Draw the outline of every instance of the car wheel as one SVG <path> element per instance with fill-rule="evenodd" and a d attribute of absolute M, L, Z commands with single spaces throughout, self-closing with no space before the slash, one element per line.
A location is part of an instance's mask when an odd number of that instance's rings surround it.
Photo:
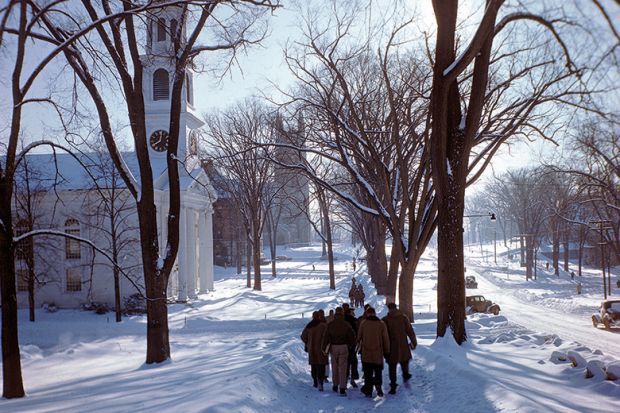
<path fill-rule="evenodd" d="M 598 327 L 598 323 L 597 319 L 593 314 L 592 319 L 592 323 L 595 328 L 597 328 Z"/>
<path fill-rule="evenodd" d="M 603 321 L 603 323 L 605 327 L 605 329 L 610 329 L 610 323 L 608 318 L 604 318 Z"/>

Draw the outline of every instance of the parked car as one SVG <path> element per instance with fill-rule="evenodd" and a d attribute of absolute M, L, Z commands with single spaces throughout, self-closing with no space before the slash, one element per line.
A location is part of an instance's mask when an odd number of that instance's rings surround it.
<path fill-rule="evenodd" d="M 599 324 L 603 324 L 607 330 L 613 327 L 620 327 L 620 300 L 616 299 L 617 300 L 606 300 L 602 301 L 598 313 L 594 313 L 592 316 L 592 322 L 594 327 L 598 327 Z"/>
<path fill-rule="evenodd" d="M 491 313 L 498 316 L 501 307 L 497 304 L 489 300 L 486 300 L 484 296 L 480 295 L 475 295 L 473 296 L 466 296 L 466 314 L 481 313 Z"/>
<path fill-rule="evenodd" d="M 476 280 L 474 276 L 466 276 L 465 279 L 465 287 L 468 288 L 478 288 L 478 285 Z"/>

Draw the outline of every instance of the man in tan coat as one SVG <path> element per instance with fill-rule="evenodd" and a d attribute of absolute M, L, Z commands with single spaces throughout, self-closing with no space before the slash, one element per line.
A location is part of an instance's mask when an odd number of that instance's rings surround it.
<path fill-rule="evenodd" d="M 404 382 L 407 382 L 411 377 L 409 370 L 409 361 L 411 358 L 411 349 L 415 349 L 417 345 L 417 341 L 415 333 L 407 316 L 398 310 L 395 303 L 387 303 L 388 314 L 382 319 L 387 326 L 390 342 L 390 354 L 387 360 L 389 368 L 390 389 L 389 394 L 395 394 L 397 386 L 396 377 L 397 365 L 400 364 Z"/>
<path fill-rule="evenodd" d="M 327 324 L 320 321 L 319 313 L 315 311 L 312 319 L 306 326 L 301 334 L 301 338 L 305 345 L 305 349 L 308 354 L 309 363 L 311 367 L 311 375 L 313 379 L 313 386 L 318 388 L 319 391 L 323 391 L 324 378 L 326 374 L 325 367 L 328 361 L 327 355 L 323 353 L 322 342 L 327 325 Z"/>
<path fill-rule="evenodd" d="M 337 391 L 339 386 L 341 396 L 346 396 L 346 385 L 347 387 L 346 375 L 348 363 L 348 355 L 349 347 L 353 346 L 355 342 L 355 334 L 348 322 L 344 320 L 344 313 L 342 307 L 337 307 L 334 316 L 334 320 L 328 324 L 323 338 L 322 349 L 325 351 L 329 345 L 329 351 L 331 355 L 332 367 L 332 374 L 333 390 Z"/>
<path fill-rule="evenodd" d="M 387 328 L 384 322 L 377 318 L 374 308 L 370 307 L 366 311 L 366 318 L 359 326 L 357 338 L 361 352 L 362 365 L 365 381 L 361 391 L 368 397 L 372 397 L 373 385 L 377 392 L 377 396 L 383 397 L 382 384 L 382 372 L 385 358 L 390 354 L 390 343 Z"/>

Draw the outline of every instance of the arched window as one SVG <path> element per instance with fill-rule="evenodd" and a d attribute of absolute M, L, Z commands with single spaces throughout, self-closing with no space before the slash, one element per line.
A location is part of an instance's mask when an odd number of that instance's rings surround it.
<path fill-rule="evenodd" d="M 166 30 L 165 19 L 161 18 L 158 18 L 157 21 L 157 37 L 156 37 L 158 42 L 167 40 L 166 39 Z"/>
<path fill-rule="evenodd" d="M 164 69 L 159 68 L 155 71 L 153 75 L 153 100 L 169 100 L 169 76 L 168 72 Z"/>
<path fill-rule="evenodd" d="M 171 34 L 171 38 L 173 42 L 177 35 L 178 24 L 176 19 L 172 19 L 170 23 Z"/>
<path fill-rule="evenodd" d="M 191 78 L 188 72 L 186 75 L 186 98 L 188 103 L 192 104 L 192 95 L 191 97 L 192 91 Z"/>
<path fill-rule="evenodd" d="M 66 259 L 81 259 L 81 253 L 80 242 L 76 239 L 65 237 L 65 245 Z M 70 218 L 65 221 L 65 233 L 71 235 L 79 237 L 80 235 L 80 225 L 78 220 Z"/>

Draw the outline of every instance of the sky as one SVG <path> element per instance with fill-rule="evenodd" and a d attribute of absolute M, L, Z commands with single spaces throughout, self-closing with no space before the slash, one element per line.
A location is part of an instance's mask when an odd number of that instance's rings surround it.
<path fill-rule="evenodd" d="M 306 7 L 323 7 L 328 3 L 321 0 L 306 1 L 292 0 L 283 2 L 283 7 L 274 12 L 270 19 L 270 35 L 259 45 L 254 45 L 238 55 L 236 63 L 223 77 L 215 76 L 211 72 L 198 74 L 195 79 L 195 106 L 199 116 L 234 104 L 245 98 L 252 96 L 273 95 L 275 91 L 272 83 L 284 89 L 294 82 L 285 63 L 282 51 L 286 45 L 294 42 L 299 39 L 301 26 L 298 9 Z M 555 146 L 545 143 L 537 142 L 516 145 L 502 150 L 486 175 L 503 172 L 506 168 L 536 162 L 541 153 L 549 153 Z M 24 134 L 27 140 L 53 137 L 61 134 L 54 112 L 40 105 L 27 105 L 24 117 Z M 56 90 L 57 95 L 70 96 L 71 91 L 66 89 L 71 79 L 60 57 L 44 74 L 37 82 L 33 96 L 46 96 L 51 84 Z M 434 28 L 434 18 L 431 0 L 402 1 L 418 19 L 417 23 L 431 32 Z M 9 102 L 6 98 L 10 92 L 7 79 L 10 59 L 0 59 L 0 96 L 6 97 L 0 100 L 0 122 L 6 123 Z M 463 2 L 463 15 L 471 15 L 479 11 L 480 1 Z M 370 15 L 377 15 L 377 10 L 395 2 L 387 0 L 375 0 L 373 11 L 363 13 L 365 20 Z M 120 109 L 116 114 L 116 119 L 119 126 L 126 126 L 127 120 L 121 104 Z M 29 61 L 33 62 L 42 55 L 41 50 L 35 50 L 29 56 Z M 214 56 L 208 55 L 204 58 L 209 66 Z M 364 5 L 367 1 L 361 1 L 357 3 Z"/>

